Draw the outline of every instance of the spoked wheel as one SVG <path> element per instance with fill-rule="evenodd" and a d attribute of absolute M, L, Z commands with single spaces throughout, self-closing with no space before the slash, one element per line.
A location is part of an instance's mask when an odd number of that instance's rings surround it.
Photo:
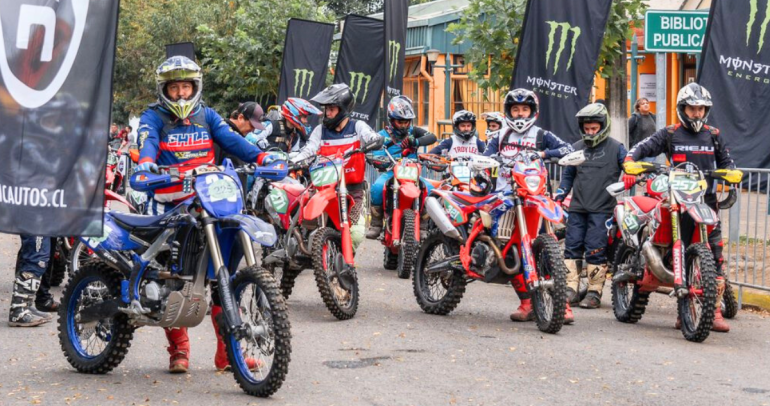
<path fill-rule="evenodd" d="M 731 319 L 737 315 L 739 306 L 734 292 L 729 281 L 725 277 L 725 289 L 722 300 L 721 307 L 721 311 L 724 318 Z"/>
<path fill-rule="evenodd" d="M 564 321 L 567 300 L 566 275 L 567 271 L 562 254 L 557 241 L 551 235 L 541 235 L 535 239 L 532 247 L 536 261 L 540 287 L 535 288 L 532 292 L 535 317 L 539 329 L 544 332 L 554 334 L 560 330 Z"/>
<path fill-rule="evenodd" d="M 359 300 L 359 288 L 356 274 L 354 270 L 352 276 L 353 282 L 349 288 L 345 288 L 339 279 L 339 275 L 343 270 L 344 262 L 342 250 L 341 236 L 339 232 L 330 228 L 323 228 L 314 235 L 312 243 L 312 255 L 316 282 L 323 301 L 330 312 L 340 320 L 346 320 L 352 318 L 356 314 Z"/>
<path fill-rule="evenodd" d="M 682 334 L 688 341 L 701 342 L 708 337 L 713 323 L 716 301 L 716 268 L 711 251 L 702 243 L 696 243 L 687 248 L 686 254 L 684 279 L 689 293 L 678 299 L 679 314 Z"/>
<path fill-rule="evenodd" d="M 121 274 L 101 261 L 88 261 L 76 272 L 71 277 L 64 291 L 59 312 L 59 342 L 68 362 L 81 373 L 104 374 L 117 367 L 124 358 L 130 346 L 134 329 L 129 325 L 127 315 L 120 313 L 113 317 L 96 321 L 80 322 L 83 310 L 103 302 L 120 297 L 120 289 L 123 278 Z"/>
<path fill-rule="evenodd" d="M 229 361 L 236 380 L 242 389 L 251 396 L 267 397 L 275 393 L 281 386 L 288 372 L 291 350 L 291 335 L 287 307 L 275 280 L 267 270 L 253 266 L 239 270 L 233 282 L 233 291 L 243 322 L 247 328 L 243 337 L 238 338 L 230 332 L 224 336 Z"/>
<path fill-rule="evenodd" d="M 79 269 L 80 265 L 92 258 L 97 258 L 93 251 L 89 248 L 81 241 L 77 240 L 71 251 L 70 256 L 70 265 L 71 273 L 73 273 Z"/>
<path fill-rule="evenodd" d="M 400 279 L 409 279 L 413 267 L 419 244 L 415 237 L 415 211 L 408 209 L 403 212 L 403 220 L 401 246 L 399 250 L 397 261 L 397 274 Z"/>
<path fill-rule="evenodd" d="M 437 272 L 428 272 L 428 267 L 432 264 L 436 264 L 459 254 L 459 245 L 445 237 L 439 229 L 433 229 L 422 243 L 421 247 L 418 253 L 413 274 L 413 287 L 415 298 L 423 311 L 430 314 L 447 315 L 457 307 L 463 297 L 467 283 L 463 275 L 450 269 Z"/>
<path fill-rule="evenodd" d="M 56 245 L 51 248 L 54 250 L 54 254 L 48 269 L 48 279 L 50 286 L 60 286 L 70 269 L 70 251 L 64 243 L 62 239 L 56 238 L 58 239 L 54 239 Z"/>
<path fill-rule="evenodd" d="M 649 292 L 640 293 L 640 286 L 632 282 L 612 282 L 611 286 L 613 310 L 617 320 L 626 323 L 636 323 L 642 318 L 649 300 Z M 621 244 L 616 252 L 614 266 L 614 270 L 625 269 L 633 265 L 634 249 L 623 244 Z"/>
<path fill-rule="evenodd" d="M 396 270 L 398 266 L 398 255 L 391 252 L 389 248 L 385 247 L 384 250 L 383 267 L 387 270 Z"/>

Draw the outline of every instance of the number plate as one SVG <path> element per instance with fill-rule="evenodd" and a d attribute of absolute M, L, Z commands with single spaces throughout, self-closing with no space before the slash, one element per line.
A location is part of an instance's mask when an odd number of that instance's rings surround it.
<path fill-rule="evenodd" d="M 398 174 L 397 178 L 407 180 L 417 181 L 418 177 L 418 167 L 398 167 Z"/>
<path fill-rule="evenodd" d="M 470 179 L 470 174 L 471 172 L 469 168 L 466 163 L 453 163 L 451 167 L 451 171 L 453 176 L 463 183 L 469 183 Z"/>
<path fill-rule="evenodd" d="M 230 200 L 237 199 L 240 190 L 234 181 L 228 177 L 224 177 L 213 182 L 208 189 L 210 198 L 212 202 L 223 200 Z"/>
<path fill-rule="evenodd" d="M 313 184 L 317 187 L 323 186 L 335 183 L 338 181 L 338 172 L 336 166 L 329 164 L 329 165 L 320 167 L 316 167 L 311 169 L 311 180 Z"/>

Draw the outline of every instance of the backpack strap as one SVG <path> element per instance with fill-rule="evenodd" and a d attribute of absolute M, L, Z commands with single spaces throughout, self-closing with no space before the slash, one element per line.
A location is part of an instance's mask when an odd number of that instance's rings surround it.
<path fill-rule="evenodd" d="M 541 128 L 539 128 L 536 135 L 536 141 L 535 145 L 537 150 L 542 151 L 543 149 L 544 138 L 545 134 L 545 130 Z"/>

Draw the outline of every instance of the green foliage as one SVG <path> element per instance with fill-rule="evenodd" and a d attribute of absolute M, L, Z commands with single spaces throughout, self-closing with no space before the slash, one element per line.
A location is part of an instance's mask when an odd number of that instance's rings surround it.
<path fill-rule="evenodd" d="M 455 44 L 470 41 L 474 45 L 465 55 L 466 62 L 471 63 L 473 67 L 469 75 L 471 79 L 477 82 L 482 89 L 496 90 L 507 89 L 510 83 L 526 8 L 527 0 L 470 0 L 469 6 L 464 10 L 460 21 L 449 26 L 448 31 L 456 34 Z M 619 57 L 623 57 L 624 48 L 623 41 L 632 37 L 633 33 L 630 23 L 641 18 L 646 6 L 641 0 L 614 0 L 597 67 L 605 78 L 621 73 L 613 70 L 613 61 Z"/>

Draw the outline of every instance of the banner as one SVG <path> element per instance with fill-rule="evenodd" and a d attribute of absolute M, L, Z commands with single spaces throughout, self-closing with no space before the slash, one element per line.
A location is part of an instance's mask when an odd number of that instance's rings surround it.
<path fill-rule="evenodd" d="M 282 104 L 288 97 L 298 97 L 308 100 L 325 88 L 325 83 L 334 30 L 334 25 L 325 23 L 296 19 L 290 19 L 287 26 L 279 88 L 278 104 Z"/>
<path fill-rule="evenodd" d="M 702 51 L 698 82 L 711 93 L 714 104 L 708 119 L 708 124 L 717 127 L 737 166 L 745 168 L 770 168 L 770 117 L 767 113 L 770 108 L 770 33 L 766 33 L 770 20 L 770 0 L 725 1 L 714 0 L 711 5 L 706 38 Z"/>
<path fill-rule="evenodd" d="M 191 42 L 184 42 L 182 43 L 168 44 L 165 46 L 166 50 L 166 58 L 169 58 L 173 56 L 184 56 L 188 58 L 193 61 L 196 61 L 195 52 L 195 45 Z"/>
<path fill-rule="evenodd" d="M 119 2 L 99 0 L 2 0 L 0 11 L 0 130 L 0 232 L 40 235 L 102 235 L 102 226 L 107 148 L 112 102 L 112 81 Z"/>
<path fill-rule="evenodd" d="M 356 104 L 351 114 L 352 118 L 367 122 L 370 126 L 375 127 L 376 115 L 385 81 L 384 60 L 384 21 L 356 15 L 348 15 L 345 22 L 335 75 L 334 83 L 344 83 L 348 85 L 355 96 Z"/>
<path fill-rule="evenodd" d="M 386 106 L 390 99 L 401 94 L 403 86 L 403 79 L 405 60 L 405 50 L 408 16 L 408 0 L 385 0 L 384 7 L 385 43 L 385 68 L 386 82 L 385 87 L 386 91 L 385 104 Z"/>
<path fill-rule="evenodd" d="M 529 0 L 527 8 L 512 79 L 511 88 L 524 88 L 532 90 L 537 94 L 540 104 L 540 114 L 536 124 L 569 142 L 580 140 L 575 114 L 588 103 L 597 63 L 612 0 Z"/>

